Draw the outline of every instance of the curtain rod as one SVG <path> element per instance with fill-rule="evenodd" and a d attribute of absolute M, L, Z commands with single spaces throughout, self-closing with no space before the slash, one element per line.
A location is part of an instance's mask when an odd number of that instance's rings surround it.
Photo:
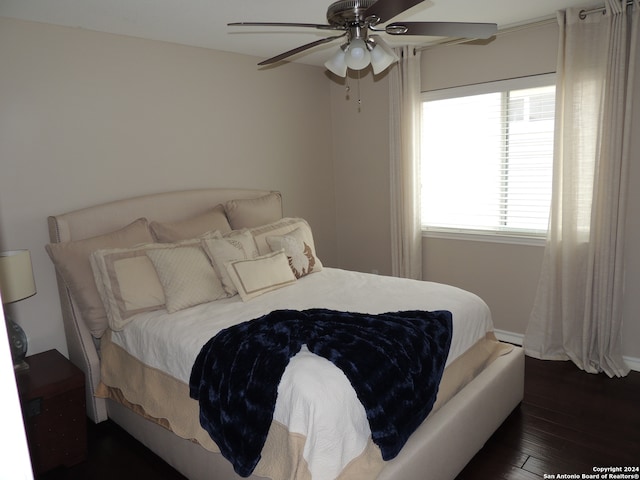
<path fill-rule="evenodd" d="M 584 9 L 579 12 L 579 18 L 583 20 L 590 14 L 602 12 L 603 14 L 606 13 L 606 9 L 603 5 L 603 7 L 594 8 L 590 9 Z M 627 0 L 626 5 L 627 7 L 633 5 L 634 1 L 635 0 Z"/>
<path fill-rule="evenodd" d="M 499 30 L 496 35 L 497 36 L 503 35 L 534 27 L 542 26 L 548 24 L 557 22 L 555 15 L 535 22 L 533 22 L 514 26 Z M 413 48 L 416 51 L 422 51 L 436 47 L 457 45 L 473 41 L 472 39 L 460 38 L 459 39 L 447 40 Z M 588 9 L 584 9 L 579 12 L 579 18 L 583 20 L 590 14 L 601 12 L 603 13 L 607 12 L 605 6 Z M 630 6 L 634 4 L 634 0 L 626 0 L 626 6 Z"/>

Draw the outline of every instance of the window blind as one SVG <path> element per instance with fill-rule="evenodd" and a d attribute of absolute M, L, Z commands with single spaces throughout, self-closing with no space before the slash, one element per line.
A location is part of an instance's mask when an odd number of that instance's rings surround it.
<path fill-rule="evenodd" d="M 551 193 L 555 99 L 555 88 L 553 84 L 520 88 L 511 84 L 496 83 L 485 93 L 469 93 L 469 89 L 456 89 L 423 98 L 422 133 L 421 137 L 422 217 L 423 228 L 429 230 L 474 231 L 513 235 L 545 235 L 547 228 Z"/>

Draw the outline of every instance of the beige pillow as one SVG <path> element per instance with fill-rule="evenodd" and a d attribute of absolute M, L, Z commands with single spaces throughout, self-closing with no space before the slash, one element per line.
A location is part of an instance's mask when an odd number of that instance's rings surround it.
<path fill-rule="evenodd" d="M 222 238 L 209 238 L 202 240 L 203 247 L 218 274 L 224 288 L 229 296 L 235 295 L 238 292 L 226 269 L 226 263 L 232 261 L 249 259 L 257 257 L 258 253 L 254 238 L 248 230 L 243 232 L 230 234 Z"/>
<path fill-rule="evenodd" d="M 45 247 L 57 270 L 78 306 L 82 317 L 92 334 L 97 338 L 101 337 L 108 326 L 108 321 L 106 312 L 97 289 L 90 263 L 90 255 L 94 250 L 109 248 L 121 248 L 130 247 L 141 244 L 151 243 L 153 239 L 148 227 L 147 219 L 140 218 L 129 225 L 115 232 L 81 240 L 49 244 Z"/>
<path fill-rule="evenodd" d="M 311 273 L 317 272 L 322 270 L 322 262 L 316 257 L 315 252 L 309 243 L 307 236 L 303 231 L 302 226 L 284 235 L 270 235 L 266 236 L 266 240 L 272 251 L 276 251 L 283 250 L 288 258 L 289 264 L 296 278 L 300 278 Z"/>
<path fill-rule="evenodd" d="M 253 235 L 260 255 L 270 252 L 271 248 L 267 241 L 267 237 L 283 235 L 287 234 L 297 229 L 301 229 L 304 240 L 311 248 L 315 257 L 315 246 L 311 229 L 308 223 L 303 218 L 291 218 L 287 217 L 270 224 L 260 226 L 248 229 Z"/>
<path fill-rule="evenodd" d="M 233 230 L 237 230 L 245 228 L 249 228 L 274 222 L 282 218 L 282 201 L 280 192 L 274 192 L 258 198 L 250 199 L 242 199 L 227 201 L 224 206 L 226 215 Z"/>
<path fill-rule="evenodd" d="M 168 248 L 152 249 L 145 252 L 153 264 L 164 292 L 167 312 L 172 313 L 193 306 L 227 297 L 218 277 L 207 256 L 199 244 L 195 245 L 179 245 Z"/>
<path fill-rule="evenodd" d="M 138 313 L 165 308 L 165 298 L 163 289 L 153 264 L 146 253 L 149 249 L 158 248 L 167 248 L 166 244 L 149 244 L 128 249 L 116 249 L 98 250 L 92 253 L 90 259 L 97 288 L 105 308 L 111 330 L 121 330 Z"/>
<path fill-rule="evenodd" d="M 180 241 L 198 237 L 209 232 L 217 230 L 224 234 L 230 232 L 231 228 L 227 219 L 223 205 L 218 205 L 206 213 L 189 218 L 181 221 L 169 223 L 162 223 L 154 221 L 150 222 L 150 228 L 153 235 L 157 242 L 168 243 L 175 243 Z"/>
<path fill-rule="evenodd" d="M 268 292 L 275 290 L 294 283 L 296 279 L 290 267 L 286 256 L 283 251 L 269 253 L 252 259 L 231 261 L 226 264 L 227 271 L 237 290 L 242 300 L 245 301 Z"/>

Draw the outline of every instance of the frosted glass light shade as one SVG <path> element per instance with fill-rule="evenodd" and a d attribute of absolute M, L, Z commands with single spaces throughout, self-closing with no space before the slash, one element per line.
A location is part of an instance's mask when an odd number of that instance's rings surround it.
<path fill-rule="evenodd" d="M 324 64 L 327 69 L 336 75 L 341 77 L 345 77 L 347 73 L 346 55 L 342 48 L 338 48 L 338 49 L 334 56 L 332 57 Z"/>
<path fill-rule="evenodd" d="M 367 67 L 371 60 L 371 56 L 364 41 L 361 39 L 357 38 L 351 41 L 346 51 L 346 64 L 350 69 L 357 70 L 361 70 Z"/>
<path fill-rule="evenodd" d="M 383 40 L 378 38 L 376 41 L 376 45 L 371 52 L 371 63 L 374 74 L 378 74 L 388 68 L 392 64 L 399 60 L 398 56 L 393 51 Z"/>

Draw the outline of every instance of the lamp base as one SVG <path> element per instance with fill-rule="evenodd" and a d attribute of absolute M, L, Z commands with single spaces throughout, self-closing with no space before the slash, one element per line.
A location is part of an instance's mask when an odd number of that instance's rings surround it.
<path fill-rule="evenodd" d="M 9 339 L 11 353 L 14 366 L 14 372 L 18 373 L 29 369 L 29 365 L 24 361 L 27 351 L 27 343 L 28 345 L 27 337 L 23 329 L 10 318 L 6 311 L 5 313 L 5 317 Z"/>
<path fill-rule="evenodd" d="M 20 373 L 28 371 L 30 367 L 28 363 L 23 360 L 21 360 L 14 363 L 14 373 Z"/>

